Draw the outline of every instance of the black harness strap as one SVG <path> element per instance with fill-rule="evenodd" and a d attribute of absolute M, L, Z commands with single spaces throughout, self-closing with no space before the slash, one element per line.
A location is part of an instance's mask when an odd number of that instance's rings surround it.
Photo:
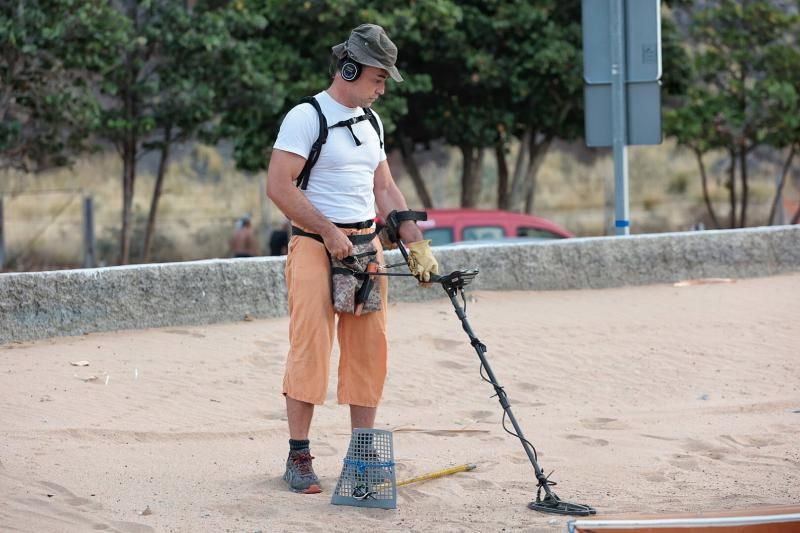
<path fill-rule="evenodd" d="M 375 238 L 376 232 L 372 232 L 367 234 L 347 235 L 348 238 L 354 245 L 363 244 L 370 242 Z M 293 235 L 308 237 L 318 241 L 319 242 L 324 244 L 324 240 L 322 239 L 321 235 L 308 232 L 292 225 L 291 230 Z"/>
<path fill-rule="evenodd" d="M 377 118 L 370 108 L 365 108 L 364 111 L 373 128 L 378 135 L 379 140 L 380 144 L 380 148 L 383 149 L 384 145 L 383 138 L 380 126 Z"/>
<path fill-rule="evenodd" d="M 364 108 L 364 115 L 341 121 L 331 126 L 327 126 L 327 121 L 316 98 L 312 96 L 302 98 L 301 103 L 308 103 L 312 105 L 316 111 L 319 119 L 319 134 L 317 140 L 313 143 L 307 159 L 296 181 L 298 187 L 302 190 L 306 190 L 307 188 L 311 170 L 316 163 L 322 150 L 322 146 L 326 143 L 329 129 L 340 127 L 346 127 L 352 135 L 356 146 L 361 146 L 362 142 L 356 136 L 351 126 L 368 119 L 377 134 L 379 139 L 381 150 L 384 146 L 381 129 L 376 116 L 370 108 Z"/>
<path fill-rule="evenodd" d="M 331 129 L 338 127 L 346 127 L 355 141 L 356 146 L 360 146 L 362 143 L 356 136 L 352 128 L 352 126 L 360 122 L 368 119 L 367 114 L 345 120 L 339 122 L 329 127 Z"/>
<path fill-rule="evenodd" d="M 306 190 L 311 170 L 318 160 L 322 147 L 326 143 L 328 132 L 327 121 L 316 98 L 310 96 L 302 99 L 300 103 L 308 103 L 312 105 L 317 112 L 319 120 L 319 132 L 317 140 L 312 145 L 311 150 L 303 168 L 297 178 L 297 186 L 302 190 Z"/>

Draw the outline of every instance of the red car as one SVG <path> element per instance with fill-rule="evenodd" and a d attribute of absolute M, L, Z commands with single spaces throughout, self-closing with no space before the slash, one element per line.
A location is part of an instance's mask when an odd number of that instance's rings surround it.
<path fill-rule="evenodd" d="M 424 237 L 431 240 L 434 246 L 463 241 L 488 240 L 499 240 L 511 238 L 542 239 L 560 239 L 574 237 L 569 231 L 546 219 L 521 213 L 498 210 L 461 208 L 457 209 L 427 209 L 428 221 L 418 222 L 418 226 L 423 230 Z"/>

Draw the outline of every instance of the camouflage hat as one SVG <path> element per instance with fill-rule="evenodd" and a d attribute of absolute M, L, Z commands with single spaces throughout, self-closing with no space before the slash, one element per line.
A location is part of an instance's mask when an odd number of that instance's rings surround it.
<path fill-rule="evenodd" d="M 386 70 L 394 81 L 402 82 L 403 78 L 395 66 L 397 58 L 397 48 L 387 35 L 382 27 L 374 24 L 363 24 L 353 29 L 347 41 L 332 47 L 333 54 L 340 59 L 348 56 L 360 64 L 374 67 Z"/>

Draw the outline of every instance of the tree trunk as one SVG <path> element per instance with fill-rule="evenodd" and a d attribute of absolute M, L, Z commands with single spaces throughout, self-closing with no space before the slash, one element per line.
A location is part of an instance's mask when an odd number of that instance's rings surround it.
<path fill-rule="evenodd" d="M 166 126 L 164 134 L 164 144 L 161 151 L 155 184 L 150 206 L 144 239 L 143 252 L 143 263 L 150 263 L 150 254 L 152 239 L 154 232 L 157 211 L 158 205 L 162 191 L 164 178 L 170 157 L 171 140 L 171 126 Z"/>
<path fill-rule="evenodd" d="M 800 223 L 800 205 L 798 205 L 798 207 L 792 218 L 790 222 L 792 224 L 796 224 Z"/>
<path fill-rule="evenodd" d="M 120 254 L 120 264 L 125 265 L 129 263 L 130 253 L 131 227 L 131 217 L 136 169 L 136 141 L 130 133 L 124 142 L 123 151 L 123 195 L 122 218 L 122 226 L 120 238 L 121 247 Z"/>
<path fill-rule="evenodd" d="M 736 223 L 737 219 L 736 214 L 737 199 L 736 192 L 736 184 L 735 180 L 736 174 L 736 155 L 734 149 L 729 149 L 730 162 L 729 171 L 729 183 L 728 181 L 730 210 L 729 217 L 729 224 L 730 228 L 736 228 Z"/>
<path fill-rule="evenodd" d="M 505 148 L 503 141 L 498 140 L 494 147 L 498 170 L 497 193 L 497 205 L 498 209 L 507 210 L 509 197 L 508 194 L 509 171 L 506 159 Z"/>
<path fill-rule="evenodd" d="M 528 162 L 528 166 L 526 174 L 526 182 L 527 186 L 525 198 L 525 212 L 531 214 L 533 213 L 536 190 L 538 171 L 542 164 L 554 136 L 549 135 L 539 144 L 532 143 L 530 149 L 530 157 Z"/>
<path fill-rule="evenodd" d="M 531 154 L 530 149 L 533 140 L 535 145 L 535 139 L 537 135 L 533 128 L 528 128 L 520 141 L 519 152 L 515 166 L 514 176 L 511 185 L 508 202 L 509 209 L 514 210 L 519 209 L 520 203 L 519 198 L 523 195 L 526 190 L 526 186 L 527 168 L 529 167 Z"/>
<path fill-rule="evenodd" d="M 743 228 L 746 227 L 747 221 L 747 211 L 749 196 L 749 188 L 747 166 L 747 157 L 748 149 L 744 146 L 742 146 L 739 156 L 740 172 L 742 183 L 742 196 L 741 201 L 740 222 L 739 227 Z"/>
<path fill-rule="evenodd" d="M 782 169 L 778 185 L 776 187 L 775 197 L 772 202 L 767 222 L 767 225 L 771 225 L 774 223 L 775 217 L 779 203 L 782 197 L 782 194 L 788 172 L 790 168 L 798 145 L 797 143 L 793 143 L 790 148 L 789 154 Z"/>
<path fill-rule="evenodd" d="M 461 145 L 460 148 L 463 157 L 461 206 L 469 208 L 476 207 L 478 202 L 478 198 L 480 191 L 480 172 L 484 153 L 483 149 L 472 145 Z"/>
<path fill-rule="evenodd" d="M 708 212 L 714 225 L 714 229 L 719 229 L 720 227 L 718 220 L 711 201 L 708 189 L 708 181 L 707 174 L 700 150 L 695 148 L 694 151 L 698 164 L 701 176 L 703 196 Z"/>
<path fill-rule="evenodd" d="M 422 177 L 418 166 L 413 156 L 413 147 L 411 139 L 406 136 L 400 136 L 400 148 L 405 168 L 411 178 L 420 201 L 425 209 L 433 208 L 433 203 L 427 187 Z"/>

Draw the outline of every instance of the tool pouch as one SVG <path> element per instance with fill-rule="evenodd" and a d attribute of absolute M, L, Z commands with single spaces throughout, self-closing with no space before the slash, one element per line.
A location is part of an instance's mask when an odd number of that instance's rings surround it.
<path fill-rule="evenodd" d="M 336 312 L 358 315 L 380 310 L 381 306 L 380 284 L 372 282 L 367 272 L 377 272 L 377 251 L 372 241 L 353 245 L 352 255 L 355 259 L 354 263 L 347 264 L 331 256 L 332 292 L 333 305 Z"/>

